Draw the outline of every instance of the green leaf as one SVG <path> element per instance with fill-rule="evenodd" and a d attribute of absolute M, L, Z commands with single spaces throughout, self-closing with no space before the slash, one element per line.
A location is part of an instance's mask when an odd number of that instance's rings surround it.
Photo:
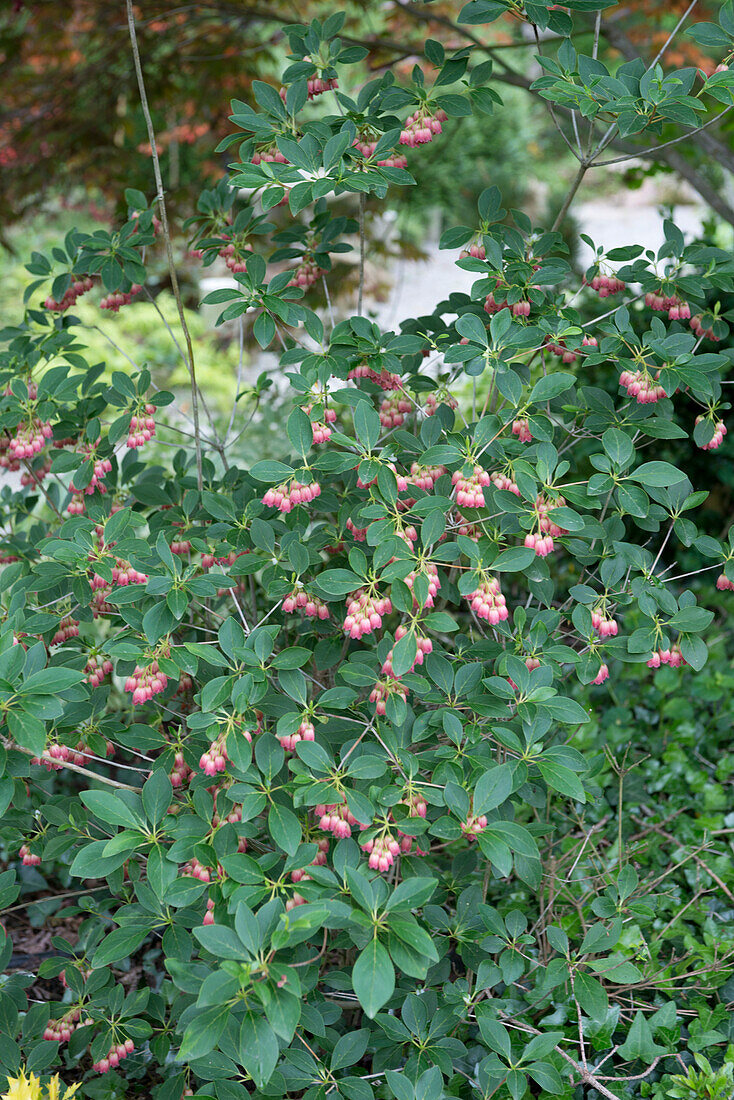
<path fill-rule="evenodd" d="M 493 572 L 520 572 L 526 570 L 534 561 L 536 556 L 534 548 L 519 546 L 502 551 L 492 563 L 491 568 Z"/>
<path fill-rule="evenodd" d="M 570 769 L 553 761 L 547 761 L 541 758 L 537 761 L 540 772 L 548 786 L 562 794 L 575 800 L 584 803 L 587 799 L 582 785 L 574 772 Z"/>
<path fill-rule="evenodd" d="M 279 482 L 290 478 L 294 472 L 293 468 L 275 460 L 264 460 L 254 464 L 250 471 L 250 475 L 257 480 L 265 483 L 272 482 Z"/>
<path fill-rule="evenodd" d="M 117 825 L 127 828 L 137 829 L 144 824 L 142 818 L 137 816 L 121 798 L 108 791 L 91 790 L 81 792 L 80 797 L 85 806 L 97 817 L 108 824 Z"/>
<path fill-rule="evenodd" d="M 242 1020 L 239 1041 L 239 1049 L 240 1061 L 259 1089 L 264 1088 L 272 1076 L 279 1057 L 279 1045 L 273 1028 L 263 1015 L 258 1015 L 248 1008 Z"/>
<path fill-rule="evenodd" d="M 394 968 L 386 948 L 375 938 L 365 947 L 356 960 L 352 972 L 352 984 L 361 1006 L 369 1018 L 373 1019 L 377 1013 L 389 1000 L 395 990 L 395 975 Z"/>
<path fill-rule="evenodd" d="M 624 1043 L 619 1048 L 619 1053 L 628 1061 L 640 1060 L 648 1063 L 665 1053 L 665 1049 L 654 1042 L 651 1028 L 647 1019 L 642 1011 L 637 1011 Z"/>
<path fill-rule="evenodd" d="M 387 900 L 384 907 L 385 912 L 406 908 L 411 909 L 421 908 L 430 898 L 436 889 L 437 881 L 432 878 L 417 876 L 416 877 L 404 880 L 394 890 Z"/>
<path fill-rule="evenodd" d="M 462 337 L 464 337 L 470 341 L 486 348 L 489 343 L 486 328 L 484 322 L 473 313 L 466 313 L 459 317 L 455 324 L 456 329 Z"/>
<path fill-rule="evenodd" d="M 193 928 L 193 932 L 195 937 L 204 948 L 219 959 L 244 960 L 249 959 L 249 953 L 233 930 L 225 925 L 215 924 Z"/>
<path fill-rule="evenodd" d="M 162 768 L 157 768 L 145 782 L 142 792 L 142 800 L 144 809 L 149 822 L 154 826 L 163 820 L 165 814 L 171 804 L 173 796 L 173 790 L 170 778 Z"/>
<path fill-rule="evenodd" d="M 300 407 L 295 407 L 290 415 L 286 427 L 288 437 L 295 450 L 304 457 L 312 446 L 313 438 L 313 431 L 309 417 Z"/>
<path fill-rule="evenodd" d="M 143 925 L 125 925 L 116 929 L 107 935 L 97 947 L 92 960 L 92 967 L 96 969 L 120 962 L 135 952 L 149 936 L 152 930 L 150 923 Z"/>
<path fill-rule="evenodd" d="M 369 402 L 361 400 L 356 407 L 353 415 L 355 432 L 358 440 L 367 450 L 372 450 L 379 439 L 381 428 L 379 416 Z"/>
<path fill-rule="evenodd" d="M 474 791 L 473 805 L 475 814 L 484 814 L 500 806 L 509 798 L 513 788 L 513 769 L 506 763 L 492 767 L 479 778 Z"/>
<path fill-rule="evenodd" d="M 607 454 L 614 463 L 621 467 L 626 466 L 634 456 L 634 447 L 628 435 L 620 429 L 612 427 L 605 431 L 602 437 L 602 443 Z"/>
<path fill-rule="evenodd" d="M 264 349 L 268 347 L 272 342 L 276 334 L 276 325 L 274 319 L 266 310 L 262 310 L 255 320 L 253 327 L 253 334 L 260 347 Z"/>
<path fill-rule="evenodd" d="M 46 746 L 46 727 L 41 720 L 23 710 L 9 710 L 7 714 L 7 724 L 12 737 L 18 746 L 31 752 L 36 756 L 41 756 Z"/>
<path fill-rule="evenodd" d="M 268 830 L 276 844 L 289 855 L 294 855 L 301 841 L 302 831 L 300 822 L 292 811 L 278 803 L 273 802 L 268 815 Z"/>
<path fill-rule="evenodd" d="M 62 692 L 83 681 L 84 677 L 81 672 L 65 667 L 47 667 L 32 674 L 28 679 L 24 681 L 18 689 L 19 694 L 52 695 Z"/>
<path fill-rule="evenodd" d="M 629 478 L 642 484 L 657 487 L 667 487 L 677 484 L 685 479 L 686 475 L 671 464 L 663 461 L 652 461 L 643 464 L 629 474 Z"/>
<path fill-rule="evenodd" d="M 320 573 L 316 579 L 318 585 L 326 594 L 340 596 L 348 594 L 359 588 L 363 582 L 361 578 L 351 571 L 346 569 L 337 568 L 326 570 Z"/>
<path fill-rule="evenodd" d="M 371 1032 L 366 1028 L 362 1028 L 355 1031 L 350 1031 L 340 1037 L 336 1043 L 331 1057 L 330 1068 L 332 1072 L 353 1065 L 361 1060 L 366 1050 Z"/>
<path fill-rule="evenodd" d="M 544 403 L 555 398 L 575 384 L 576 380 L 575 376 L 568 372 L 559 371 L 546 375 L 536 383 L 530 395 L 530 400 L 536 403 Z"/>
<path fill-rule="evenodd" d="M 176 1060 L 186 1062 L 201 1058 L 213 1050 L 222 1034 L 231 1015 L 231 1010 L 229 1006 L 214 1005 L 197 1014 L 193 1020 L 186 1028 L 180 1048 L 176 1056 Z"/>

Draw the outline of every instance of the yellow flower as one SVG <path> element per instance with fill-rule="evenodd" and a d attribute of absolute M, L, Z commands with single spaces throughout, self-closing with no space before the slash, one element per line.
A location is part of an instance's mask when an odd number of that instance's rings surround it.
<path fill-rule="evenodd" d="M 61 1085 L 58 1074 L 49 1080 L 47 1087 L 47 1100 L 70 1100 L 74 1095 L 80 1086 L 80 1082 L 66 1088 L 62 1098 L 60 1092 Z"/>
<path fill-rule="evenodd" d="M 2 1100 L 40 1100 L 41 1094 L 40 1080 L 36 1075 L 31 1074 L 30 1079 L 26 1079 L 25 1071 L 21 1069 L 21 1075 L 17 1078 L 8 1078 L 8 1091 L 3 1094 Z"/>
<path fill-rule="evenodd" d="M 51 1078 L 44 1093 L 39 1077 L 31 1073 L 30 1078 L 26 1077 L 25 1070 L 21 1070 L 20 1076 L 16 1078 L 7 1078 L 8 1090 L 2 1094 L 1 1100 L 72 1100 L 80 1085 L 79 1083 L 67 1087 L 61 1097 L 61 1083 L 58 1075 Z"/>

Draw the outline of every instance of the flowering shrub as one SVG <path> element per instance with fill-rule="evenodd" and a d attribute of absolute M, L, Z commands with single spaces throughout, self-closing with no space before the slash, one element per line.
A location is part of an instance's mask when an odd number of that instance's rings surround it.
<path fill-rule="evenodd" d="M 180 1097 L 343 1096 L 348 1100 L 571 1095 L 579 1083 L 605 1096 L 632 1095 L 674 1068 L 688 1043 L 679 1004 L 727 980 L 731 954 L 683 964 L 665 939 L 655 960 L 641 947 L 657 901 L 624 852 L 620 793 L 618 842 L 597 846 L 602 765 L 584 732 L 610 704 L 605 682 L 693 676 L 704 667 L 717 592 L 734 584 L 734 544 L 698 534 L 694 515 L 707 494 L 656 453 L 656 440 L 679 439 L 714 450 L 725 431 L 722 385 L 730 360 L 714 347 L 727 324 L 704 300 L 732 283 L 728 253 L 689 245 L 672 222 L 657 256 L 633 246 L 597 256 L 579 286 L 560 235 L 503 210 L 495 188 L 482 193 L 475 225 L 448 230 L 442 243 L 476 279 L 471 295 L 457 295 L 393 333 L 356 314 L 325 322 L 307 297 L 358 223 L 331 217 L 325 196 L 356 196 L 362 228 L 365 200 L 419 179 L 421 144 L 445 140 L 455 118 L 494 107 L 487 64 L 431 41 L 408 86 L 385 76 L 350 90 L 349 73 L 364 51 L 341 43 L 339 16 L 290 31 L 291 58 L 280 89 L 255 83 L 256 106 L 233 103 L 237 161 L 191 223 L 191 250 L 225 257 L 237 286 L 210 294 L 226 322 L 250 318 L 260 346 L 278 345 L 294 397 L 286 428 L 289 461 L 263 460 L 243 469 L 231 430 L 202 426 L 191 346 L 181 348 L 192 374 L 192 432 L 140 366 L 110 375 L 88 361 L 72 309 L 79 294 L 100 294 L 100 309 L 130 308 L 146 282 L 145 252 L 170 238 L 164 204 L 129 191 L 130 218 L 116 233 L 72 234 L 49 256 L 34 254 L 25 317 L 4 333 L 1 463 L 13 476 L 2 492 L 0 675 L 2 834 L 10 860 L 0 879 L 10 934 L 21 888 L 62 887 L 74 925 L 37 969 L 56 996 L 27 1004 L 22 975 L 0 992 L 2 1072 L 55 1070 L 83 1075 L 82 1095 Z M 568 13 L 535 3 L 522 14 L 564 41 L 538 85 L 550 99 L 629 133 L 731 95 L 729 70 L 705 79 L 626 65 L 613 79 L 598 60 L 573 52 Z M 494 18 L 504 5 L 475 0 L 462 13 L 470 25 Z M 701 410 L 695 423 L 681 423 L 675 400 L 682 391 Z M 602 299 L 593 324 L 580 323 L 577 296 Z M 619 374 L 616 396 L 593 384 L 597 367 Z M 674 546 L 694 556 L 694 568 L 676 575 Z M 293 217 L 291 234 L 261 217 Z M 2 965 L 11 963 L 12 939 L 2 934 Z M 648 327 L 639 338 L 631 321 L 644 311 Z M 192 445 L 156 449 L 182 434 Z"/>

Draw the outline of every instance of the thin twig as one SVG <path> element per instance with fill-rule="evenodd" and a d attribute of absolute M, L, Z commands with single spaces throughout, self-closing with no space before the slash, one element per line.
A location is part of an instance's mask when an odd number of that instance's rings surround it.
<path fill-rule="evenodd" d="M 365 215 L 366 197 L 363 192 L 360 196 L 359 217 L 359 244 L 360 248 L 359 263 L 359 285 L 357 311 L 358 316 L 362 316 L 364 281 L 365 251 Z"/>
<path fill-rule="evenodd" d="M 141 788 L 128 785 L 92 771 L 82 766 L 77 765 L 70 761 L 65 761 L 63 765 L 64 768 L 118 789 L 124 789 L 136 792 L 140 792 Z M 51 756 L 44 752 L 39 759 L 46 760 L 51 763 L 56 763 L 55 759 Z M 16 745 L 19 750 L 32 757 L 36 755 L 30 750 L 24 749 L 20 746 Z"/>
<path fill-rule="evenodd" d="M 176 300 L 179 317 L 188 352 L 187 365 L 190 377 L 196 453 L 198 488 L 203 488 L 202 459 L 202 451 L 199 424 L 198 393 L 192 342 L 186 320 L 177 277 L 169 228 L 162 179 L 154 129 L 148 104 L 136 34 L 132 0 L 126 0 L 127 17 L 134 64 L 140 95 L 142 108 L 146 123 L 157 191 L 156 198 L 159 208 L 165 243 L 172 289 Z"/>
<path fill-rule="evenodd" d="M 551 228 L 552 232 L 558 230 L 571 205 L 581 183 L 589 167 L 589 162 L 584 160 L 580 164 L 576 176 Z"/>
<path fill-rule="evenodd" d="M 696 5 L 697 0 L 691 0 L 691 2 L 686 10 L 681 17 L 650 65 L 650 69 L 654 68 L 657 63 L 662 57 L 684 23 L 690 13 Z"/>

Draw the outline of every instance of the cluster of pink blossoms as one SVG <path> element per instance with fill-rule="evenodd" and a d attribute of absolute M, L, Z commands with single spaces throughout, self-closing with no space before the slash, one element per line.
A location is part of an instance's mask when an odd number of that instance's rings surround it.
<path fill-rule="evenodd" d="M 681 652 L 679 643 L 675 643 L 670 649 L 658 649 L 647 662 L 648 667 L 656 669 L 664 665 L 668 665 L 672 667 L 677 668 L 687 664 Z"/>
<path fill-rule="evenodd" d="M 516 496 L 520 497 L 520 491 L 517 485 L 508 474 L 497 471 L 492 473 L 491 478 L 491 482 L 496 489 L 512 492 Z"/>
<path fill-rule="evenodd" d="M 537 496 L 534 508 L 538 529 L 537 533 L 530 533 L 525 537 L 524 545 L 535 550 L 536 555 L 544 557 L 554 550 L 554 538 L 568 533 L 549 518 L 549 513 L 552 509 L 564 506 L 566 501 L 560 495 L 554 504 L 541 495 Z"/>
<path fill-rule="evenodd" d="M 645 368 L 633 371 L 625 370 L 620 374 L 619 383 L 626 390 L 628 395 L 635 398 L 640 404 L 654 403 L 665 398 L 667 395 L 665 390 L 657 381 L 660 372 L 656 372 L 655 379 Z"/>
<path fill-rule="evenodd" d="M 169 776 L 172 786 L 176 789 L 188 782 L 193 771 L 186 762 L 182 751 L 177 751 L 174 756 L 174 764 Z"/>
<path fill-rule="evenodd" d="M 17 426 L 14 436 L 10 440 L 8 446 L 8 456 L 10 460 L 22 460 L 30 458 L 42 451 L 48 439 L 52 437 L 53 432 L 50 424 L 35 418 L 29 422 Z"/>
<path fill-rule="evenodd" d="M 526 317 L 530 315 L 531 309 L 531 303 L 526 300 L 522 300 L 513 304 L 511 308 L 512 314 L 517 317 L 524 316 Z"/>
<path fill-rule="evenodd" d="M 321 274 L 321 269 L 311 260 L 304 259 L 304 261 L 297 266 L 288 285 L 295 286 L 307 289 L 317 282 Z"/>
<path fill-rule="evenodd" d="M 508 613 L 505 598 L 501 591 L 499 579 L 492 577 L 485 577 L 473 592 L 469 593 L 466 597 L 477 617 L 487 620 L 492 626 L 508 619 Z"/>
<path fill-rule="evenodd" d="M 38 854 L 33 853 L 27 844 L 23 844 L 19 850 L 22 864 L 26 866 L 37 866 L 41 864 L 41 858 Z"/>
<path fill-rule="evenodd" d="M 336 423 L 337 415 L 334 409 L 326 407 L 323 411 L 323 421 L 312 421 L 313 443 L 318 444 L 329 442 L 332 433 L 330 425 Z M 310 414 L 311 410 L 311 406 L 307 406 L 304 411 Z"/>
<path fill-rule="evenodd" d="M 378 143 L 377 139 L 373 139 L 361 138 L 356 138 L 352 145 L 367 159 L 370 159 L 374 153 Z M 401 154 L 394 153 L 382 160 L 377 161 L 377 165 L 405 169 L 408 163 L 407 157 Z"/>
<path fill-rule="evenodd" d="M 203 569 L 207 570 L 213 567 L 214 563 L 224 566 L 233 564 L 238 557 L 245 553 L 249 553 L 249 549 L 238 552 L 232 550 L 227 555 L 221 556 L 217 556 L 213 551 L 202 553 L 201 560 L 201 565 Z"/>
<path fill-rule="evenodd" d="M 228 759 L 226 748 L 226 735 L 220 734 L 215 741 L 211 744 L 210 748 L 203 753 L 200 759 L 199 764 L 200 769 L 208 776 L 214 776 L 225 770 Z"/>
<path fill-rule="evenodd" d="M 704 327 L 703 322 L 703 318 L 701 314 L 691 317 L 689 324 L 696 337 L 704 337 L 714 342 L 719 342 L 720 337 L 715 334 L 712 327 Z"/>
<path fill-rule="evenodd" d="M 148 666 L 136 666 L 132 675 L 128 677 L 125 683 L 124 690 L 131 692 L 133 705 L 143 704 L 165 690 L 169 678 L 160 670 L 158 661 L 154 658 Z"/>
<path fill-rule="evenodd" d="M 490 485 L 491 479 L 489 473 L 480 466 L 475 466 L 473 472 L 469 477 L 465 477 L 460 470 L 455 471 L 452 477 L 452 483 L 456 488 L 456 502 L 459 507 L 474 508 L 481 508 L 485 506 L 485 499 L 482 489 Z"/>
<path fill-rule="evenodd" d="M 547 350 L 561 358 L 563 363 L 570 364 L 576 361 L 578 357 L 576 351 L 569 349 L 563 341 L 555 342 L 547 338 L 546 345 Z"/>
<path fill-rule="evenodd" d="M 120 1061 L 125 1058 L 130 1054 L 134 1052 L 135 1047 L 132 1039 L 127 1039 L 125 1042 L 112 1046 L 106 1056 L 92 1066 L 93 1070 L 101 1074 L 107 1073 L 110 1069 L 118 1066 Z"/>
<path fill-rule="evenodd" d="M 142 446 L 155 436 L 156 427 L 154 417 L 156 410 L 154 405 L 147 403 L 144 408 L 145 416 L 141 410 L 136 414 L 132 415 L 128 432 L 127 447 L 131 449 L 137 448 Z"/>
<path fill-rule="evenodd" d="M 618 631 L 618 625 L 616 621 L 613 617 L 607 615 L 602 611 L 595 609 L 591 614 L 592 626 L 599 636 L 603 638 L 617 635 Z"/>
<path fill-rule="evenodd" d="M 380 372 L 377 372 L 366 363 L 361 363 L 349 370 L 348 379 L 353 380 L 361 378 L 365 378 L 373 382 L 385 391 L 400 389 L 402 386 L 402 381 L 399 375 L 382 368 Z"/>
<path fill-rule="evenodd" d="M 181 874 L 187 876 L 192 876 L 202 882 L 207 883 L 211 882 L 213 875 L 220 877 L 225 873 L 220 863 L 215 871 L 201 863 L 195 856 L 182 866 Z"/>
<path fill-rule="evenodd" d="M 400 135 L 400 144 L 412 147 L 431 142 L 435 136 L 442 132 L 442 123 L 446 121 L 449 116 L 439 107 L 433 114 L 423 107 L 412 114 L 408 116 Z"/>
<path fill-rule="evenodd" d="M 60 1018 L 56 1020 L 49 1020 L 44 1030 L 42 1038 L 47 1041 L 68 1042 L 77 1026 L 81 1015 L 81 1010 L 78 1006 L 70 1009 Z"/>
<path fill-rule="evenodd" d="M 262 150 L 254 152 L 251 158 L 251 163 L 257 165 L 263 162 L 273 163 L 288 164 L 289 162 L 285 156 L 279 151 L 275 145 L 271 145 Z"/>
<path fill-rule="evenodd" d="M 237 244 L 230 241 L 229 243 L 219 250 L 218 255 L 225 260 L 226 266 L 234 273 L 240 273 L 246 271 L 246 265 L 247 257 L 252 255 L 252 251 L 247 248 L 246 241 Z"/>
<path fill-rule="evenodd" d="M 436 565 L 430 562 L 423 562 L 419 569 L 411 571 L 403 580 L 406 585 L 413 593 L 416 579 L 421 576 L 425 577 L 428 582 L 428 593 L 425 602 L 422 606 L 429 609 L 434 606 L 434 598 L 437 594 L 441 586 Z M 420 606 L 414 593 L 413 605 L 414 611 Z"/>
<path fill-rule="evenodd" d="M 376 681 L 369 695 L 369 701 L 375 705 L 375 714 L 383 717 L 386 713 L 386 706 L 388 698 L 392 695 L 400 695 L 404 701 L 407 699 L 408 689 L 398 680 L 393 677 L 382 679 Z"/>
<path fill-rule="evenodd" d="M 330 844 L 329 839 L 321 838 L 316 841 L 318 851 L 309 865 L 310 866 L 326 866 Z M 298 868 L 291 872 L 291 879 L 294 883 L 298 883 L 302 881 L 310 881 L 311 877 L 305 868 Z"/>
<path fill-rule="evenodd" d="M 120 586 L 126 586 L 132 584 L 142 584 L 147 583 L 148 576 L 137 571 L 127 562 L 122 559 L 116 559 L 115 564 L 112 569 L 112 574 L 113 584 Z"/>
<path fill-rule="evenodd" d="M 31 757 L 31 763 L 45 768 L 49 772 L 62 770 L 64 764 L 70 762 L 83 767 L 86 758 L 84 754 L 59 743 L 53 743 L 47 747 L 41 757 Z"/>
<path fill-rule="evenodd" d="M 46 768 L 49 772 L 62 770 L 65 765 L 70 763 L 79 766 L 83 766 L 89 754 L 87 747 L 83 739 L 77 743 L 75 749 L 60 743 L 50 744 L 40 757 L 32 757 L 30 763 Z M 111 741 L 106 742 L 106 755 L 109 759 L 115 755 L 115 746 Z"/>
<path fill-rule="evenodd" d="M 71 492 L 78 495 L 92 495 L 97 487 L 102 495 L 107 491 L 104 479 L 107 473 L 111 472 L 112 468 L 111 462 L 109 458 L 95 458 L 93 468 L 92 476 L 88 485 L 83 488 L 77 488 L 72 480 L 69 487 Z M 90 445 L 88 445 L 82 450 L 88 454 L 95 449 Z"/>
<path fill-rule="evenodd" d="M 715 422 L 714 427 L 714 434 L 709 442 L 701 445 L 701 449 L 709 451 L 717 449 L 723 442 L 724 437 L 727 433 L 727 429 L 725 423 L 720 420 Z M 697 416 L 695 423 L 697 424 L 703 420 L 704 416 Z"/>
<path fill-rule="evenodd" d="M 513 421 L 512 426 L 512 434 L 516 435 L 521 443 L 527 443 L 531 442 L 533 438 L 527 418 L 518 418 Z"/>
<path fill-rule="evenodd" d="M 318 482 L 313 482 L 309 484 L 303 484 L 294 480 L 288 483 L 282 483 L 274 488 L 268 489 L 261 501 L 268 507 L 274 507 L 284 513 L 289 513 L 294 506 L 309 503 L 321 494 L 321 488 Z"/>
<path fill-rule="evenodd" d="M 49 310 L 56 312 L 62 312 L 73 306 L 78 298 L 91 289 L 93 285 L 92 277 L 86 276 L 73 281 L 60 300 L 55 300 L 51 296 L 47 297 L 44 303 L 44 307 Z"/>
<path fill-rule="evenodd" d="M 615 276 L 611 276 L 603 274 L 599 274 L 594 276 L 588 285 L 599 294 L 599 297 L 604 298 L 615 295 L 622 292 L 626 289 L 626 283 Z"/>
<path fill-rule="evenodd" d="M 94 688 L 98 687 L 113 670 L 113 662 L 107 658 L 104 659 L 91 655 L 86 664 L 84 670 L 86 682 Z"/>
<path fill-rule="evenodd" d="M 58 627 L 49 644 L 53 646 L 62 644 L 70 638 L 79 636 L 79 622 L 68 616 L 64 616 L 59 622 Z"/>
<path fill-rule="evenodd" d="M 365 541 L 367 532 L 367 528 L 358 528 L 349 517 L 346 522 L 346 526 L 356 541 L 361 542 Z"/>
<path fill-rule="evenodd" d="M 339 86 L 337 77 L 325 79 L 318 75 L 308 79 L 307 83 L 308 91 L 308 98 L 312 100 L 330 90 L 336 90 Z"/>
<path fill-rule="evenodd" d="M 388 833 L 384 835 L 361 844 L 361 849 L 369 854 L 368 864 L 371 869 L 377 870 L 383 873 L 388 871 L 401 851 L 401 844 Z"/>
<path fill-rule="evenodd" d="M 116 558 L 112 571 L 112 585 L 124 587 L 131 584 L 145 584 L 148 580 L 148 576 L 137 571 L 127 562 L 122 559 Z M 102 592 L 110 590 L 110 585 L 101 575 L 94 573 L 90 583 L 93 590 Z"/>
<path fill-rule="evenodd" d="M 114 292 L 110 293 L 101 299 L 99 304 L 101 310 L 108 310 L 115 313 L 122 307 L 130 303 L 136 296 L 140 294 L 143 288 L 141 284 L 133 284 L 128 292 Z"/>
<path fill-rule="evenodd" d="M 485 829 L 488 823 L 487 818 L 484 814 L 478 815 L 470 813 L 466 821 L 461 823 L 461 831 L 468 840 L 472 840 Z"/>
<path fill-rule="evenodd" d="M 491 316 L 508 307 L 506 299 L 497 300 L 493 291 L 485 297 L 484 310 Z M 498 286 L 500 285 L 500 281 L 498 280 Z"/>
<path fill-rule="evenodd" d="M 400 427 L 404 422 L 405 416 L 413 411 L 413 406 L 410 400 L 399 393 L 394 393 L 383 401 L 380 406 L 379 413 L 380 422 L 384 428 L 389 429 L 396 427 Z"/>
<path fill-rule="evenodd" d="M 441 392 L 438 394 L 431 392 L 426 395 L 423 411 L 426 417 L 431 417 L 435 414 L 440 405 L 445 404 L 452 410 L 458 408 L 458 402 L 452 395 L 446 392 Z"/>
<path fill-rule="evenodd" d="M 353 826 L 359 826 L 357 820 L 348 808 L 347 804 L 345 803 L 327 805 L 321 804 L 315 806 L 314 811 L 319 827 L 324 831 L 330 832 L 338 839 L 350 838 Z"/>
<path fill-rule="evenodd" d="M 392 612 L 392 604 L 390 598 L 386 596 L 381 597 L 361 589 L 351 595 L 347 603 L 347 615 L 343 624 L 344 631 L 350 638 L 358 639 L 382 627 L 382 617 Z"/>
<path fill-rule="evenodd" d="M 308 717 L 304 717 L 301 722 L 297 730 L 292 734 L 278 735 L 278 739 L 281 745 L 286 752 L 294 752 L 297 744 L 302 741 L 314 742 L 315 738 L 315 729 L 313 724 Z"/>
<path fill-rule="evenodd" d="M 468 249 L 461 250 L 460 257 L 461 259 L 469 257 L 476 258 L 483 260 L 486 258 L 486 253 L 485 246 L 480 242 L 475 240 L 470 243 Z"/>
<path fill-rule="evenodd" d="M 528 656 L 523 659 L 528 671 L 532 671 L 540 666 L 540 660 L 533 656 Z M 508 677 L 508 681 L 514 690 L 517 691 L 518 687 L 511 677 Z"/>
<path fill-rule="evenodd" d="M 413 462 L 410 469 L 410 475 L 409 482 L 422 489 L 427 492 L 431 492 L 435 484 L 447 471 L 444 466 L 421 466 L 418 462 Z"/>
<path fill-rule="evenodd" d="M 686 320 L 691 318 L 690 305 L 676 295 L 671 296 L 660 293 L 648 292 L 645 296 L 645 304 L 654 311 L 661 312 L 667 312 L 669 320 Z"/>
<path fill-rule="evenodd" d="M 433 649 L 433 645 L 431 639 L 416 633 L 415 637 L 416 643 L 416 655 L 410 669 L 407 671 L 412 671 L 415 667 L 422 664 L 425 658 Z M 385 676 L 395 677 L 393 666 L 393 660 L 394 648 L 391 648 L 382 667 L 382 674 Z M 402 624 L 397 627 L 395 634 L 396 643 L 402 639 L 408 632 L 408 628 Z"/>
<path fill-rule="evenodd" d="M 329 618 L 329 610 L 327 605 L 317 597 L 312 595 L 301 589 L 297 589 L 284 599 L 282 606 L 284 613 L 292 613 L 296 611 L 302 611 L 308 617 L 324 620 Z"/>

